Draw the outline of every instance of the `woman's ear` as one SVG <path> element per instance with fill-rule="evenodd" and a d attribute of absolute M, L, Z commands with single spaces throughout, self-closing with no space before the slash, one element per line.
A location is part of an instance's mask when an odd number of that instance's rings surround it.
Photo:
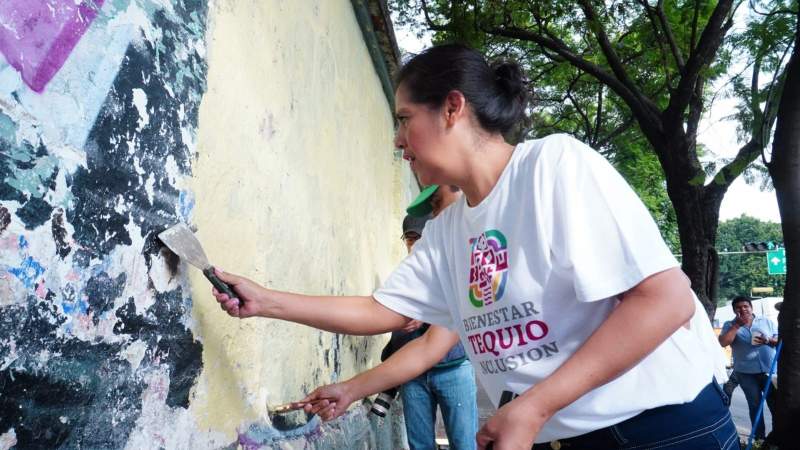
<path fill-rule="evenodd" d="M 466 100 L 462 92 L 455 90 L 449 92 L 445 100 L 443 111 L 445 115 L 446 126 L 451 127 L 462 117 L 466 114 Z"/>

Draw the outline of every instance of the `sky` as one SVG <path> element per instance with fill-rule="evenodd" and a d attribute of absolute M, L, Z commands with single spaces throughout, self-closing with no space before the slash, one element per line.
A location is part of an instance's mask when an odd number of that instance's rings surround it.
<path fill-rule="evenodd" d="M 741 176 L 733 182 L 723 200 L 720 210 L 720 220 L 722 221 L 738 217 L 744 214 L 757 218 L 763 221 L 780 222 L 780 217 L 774 190 L 760 191 L 758 181 L 753 185 L 748 185 Z M 698 141 L 706 146 L 709 151 L 720 158 L 732 158 L 742 144 L 736 142 L 736 122 L 732 120 L 726 120 L 725 117 L 731 115 L 736 105 L 733 101 L 725 99 L 717 99 L 702 121 L 699 128 Z M 420 38 L 406 28 L 395 25 L 395 32 L 397 40 L 402 52 L 417 53 L 431 45 L 429 33 Z"/>

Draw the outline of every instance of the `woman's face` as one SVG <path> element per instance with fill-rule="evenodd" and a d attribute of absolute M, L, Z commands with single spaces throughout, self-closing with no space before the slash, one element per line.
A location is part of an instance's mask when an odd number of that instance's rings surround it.
<path fill-rule="evenodd" d="M 396 92 L 396 113 L 398 126 L 395 137 L 395 147 L 403 149 L 403 158 L 409 162 L 412 170 L 416 173 L 421 183 L 425 185 L 445 183 L 447 169 L 457 158 L 452 143 L 453 138 L 447 126 L 443 109 L 433 109 L 426 105 L 415 103 L 411 101 L 402 83 Z"/>

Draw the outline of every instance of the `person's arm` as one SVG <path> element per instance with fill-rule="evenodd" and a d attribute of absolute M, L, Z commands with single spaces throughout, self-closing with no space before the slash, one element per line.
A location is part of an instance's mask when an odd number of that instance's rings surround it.
<path fill-rule="evenodd" d="M 730 326 L 727 330 L 720 334 L 718 339 L 721 346 L 724 347 L 731 345 L 735 338 L 738 331 L 741 326 L 737 320 L 732 321 Z"/>
<path fill-rule="evenodd" d="M 650 353 L 690 319 L 694 313 L 694 302 L 687 277 L 676 267 L 648 277 L 626 293 L 624 298 L 604 322 L 570 358 L 549 376 L 500 409 L 483 427 L 477 435 L 478 448 L 483 450 L 491 441 L 495 450 L 529 448 L 543 425 L 552 415 L 588 392 L 612 380 L 635 365 Z"/>
<path fill-rule="evenodd" d="M 216 274 L 223 281 L 230 285 L 238 298 L 232 298 L 215 290 L 212 291 L 223 310 L 233 317 L 244 318 L 256 316 L 292 321 L 328 331 L 353 335 L 371 335 L 399 329 L 406 325 L 411 319 L 387 308 L 370 296 L 312 296 L 269 290 L 246 278 L 226 273 L 217 269 Z"/>
<path fill-rule="evenodd" d="M 772 347 L 777 347 L 779 340 L 779 335 L 777 331 L 777 325 L 770 319 L 766 319 L 769 323 L 769 329 L 770 333 L 763 335 L 764 340 L 764 344 L 768 345 Z"/>
<path fill-rule="evenodd" d="M 296 407 L 304 407 L 306 412 L 317 414 L 325 421 L 333 419 L 344 413 L 353 401 L 381 392 L 408 382 L 436 365 L 459 340 L 459 335 L 443 327 L 432 325 L 423 335 L 407 343 L 381 364 L 344 382 L 319 387 L 302 400 L 296 403 Z"/>

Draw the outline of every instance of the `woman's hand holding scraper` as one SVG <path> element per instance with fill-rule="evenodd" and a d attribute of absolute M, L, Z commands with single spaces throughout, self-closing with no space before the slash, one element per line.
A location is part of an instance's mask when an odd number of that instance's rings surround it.
<path fill-rule="evenodd" d="M 227 294 L 221 293 L 216 289 L 212 289 L 213 294 L 223 310 L 233 317 L 244 318 L 260 315 L 261 298 L 266 291 L 265 288 L 246 278 L 226 273 L 215 267 L 215 275 L 229 285 L 236 294 L 238 298 L 230 298 Z"/>

